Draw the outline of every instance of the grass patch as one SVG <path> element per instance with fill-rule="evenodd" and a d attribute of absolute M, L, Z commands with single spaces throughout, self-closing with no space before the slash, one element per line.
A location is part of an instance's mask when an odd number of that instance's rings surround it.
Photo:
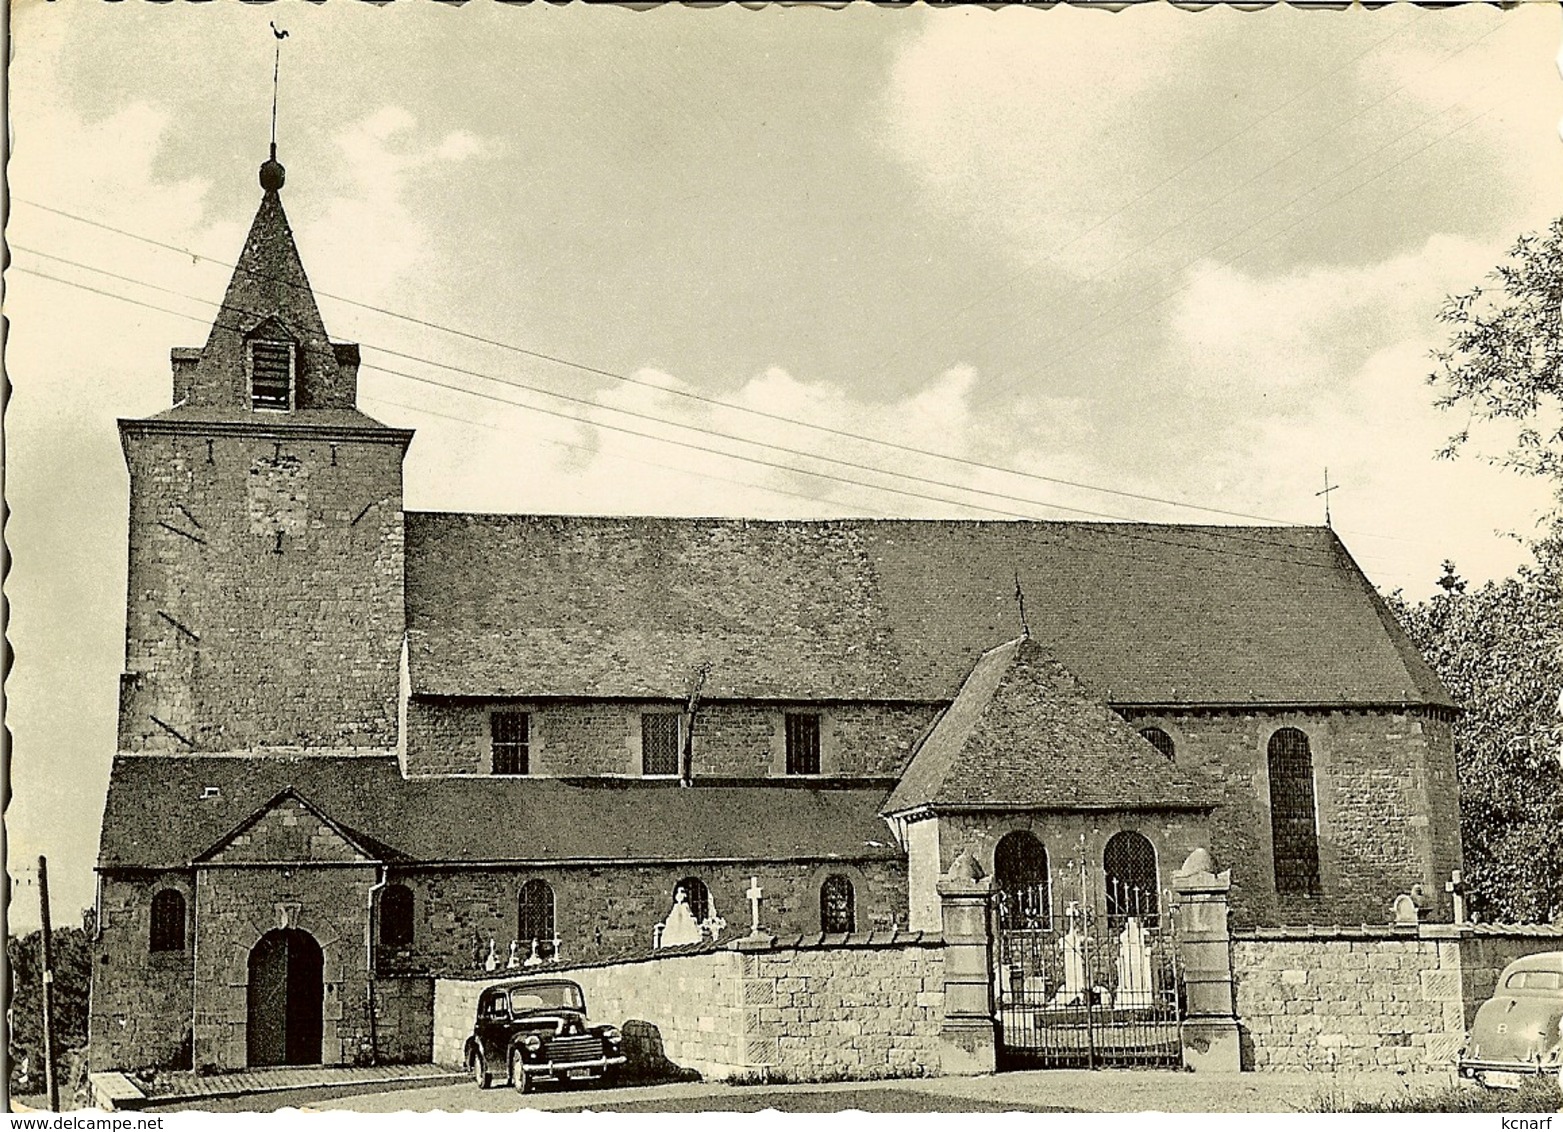
<path fill-rule="evenodd" d="M 1313 1112 L 1346 1113 L 1553 1113 L 1563 1108 L 1563 1097 L 1555 1078 L 1528 1079 L 1518 1090 L 1492 1089 L 1472 1084 L 1451 1085 L 1432 1091 L 1370 1101 L 1349 1102 L 1336 1092 L 1322 1096 L 1306 1109 Z"/>

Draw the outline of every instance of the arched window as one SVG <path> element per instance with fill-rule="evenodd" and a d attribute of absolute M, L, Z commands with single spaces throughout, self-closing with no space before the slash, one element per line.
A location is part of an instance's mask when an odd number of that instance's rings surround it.
<path fill-rule="evenodd" d="M 699 878 L 691 876 L 681 879 L 675 886 L 675 902 L 678 889 L 683 888 L 691 914 L 697 923 L 702 923 L 710 918 L 711 904 L 709 889 Z"/>
<path fill-rule="evenodd" d="M 551 886 L 543 879 L 531 879 L 521 886 L 518 903 L 518 940 L 523 961 L 530 956 L 535 941 L 537 956 L 543 960 L 554 958 L 557 950 L 556 941 L 555 898 Z"/>
<path fill-rule="evenodd" d="M 1149 919 L 1157 915 L 1159 907 L 1159 882 L 1155 851 L 1148 839 L 1135 831 L 1121 831 L 1108 840 L 1104 852 L 1105 895 L 1110 927 L 1117 928 L 1130 917 Z"/>
<path fill-rule="evenodd" d="M 412 943 L 414 934 L 414 903 L 412 891 L 404 885 L 392 884 L 382 891 L 379 907 L 379 943 L 387 948 L 409 947 Z"/>
<path fill-rule="evenodd" d="M 1020 830 L 1005 834 L 995 847 L 995 886 L 999 894 L 1001 913 L 1007 926 L 1023 928 L 1047 928 L 1050 924 L 1050 878 L 1047 853 L 1043 844 L 1029 831 Z"/>
<path fill-rule="evenodd" d="M 1156 727 L 1148 727 L 1140 731 L 1140 735 L 1160 753 L 1170 760 L 1175 758 L 1175 745 L 1171 736 L 1163 729 Z"/>
<path fill-rule="evenodd" d="M 853 884 L 848 876 L 841 874 L 831 874 L 825 878 L 820 889 L 820 922 L 822 931 L 828 933 L 855 932 L 855 904 Z"/>
<path fill-rule="evenodd" d="M 184 950 L 186 933 L 186 901 L 182 893 L 173 889 L 162 889 L 152 898 L 149 949 L 155 952 Z"/>
<path fill-rule="evenodd" d="M 1277 892 L 1287 894 L 1312 894 L 1320 892 L 1318 842 L 1312 760 L 1308 736 L 1294 728 L 1282 728 L 1271 736 L 1268 746 L 1268 764 L 1274 873 Z"/>

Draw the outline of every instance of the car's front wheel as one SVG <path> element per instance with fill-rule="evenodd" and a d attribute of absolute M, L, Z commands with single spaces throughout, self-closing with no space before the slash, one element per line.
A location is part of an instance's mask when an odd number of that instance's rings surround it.
<path fill-rule="evenodd" d="M 519 1093 L 529 1093 L 532 1088 L 532 1081 L 527 1071 L 524 1063 L 521 1049 L 517 1048 L 511 1051 L 510 1058 L 510 1079 L 512 1087 Z"/>
<path fill-rule="evenodd" d="M 489 1089 L 492 1085 L 492 1076 L 487 1067 L 482 1052 L 475 1049 L 470 1056 L 469 1069 L 472 1074 L 478 1089 Z"/>

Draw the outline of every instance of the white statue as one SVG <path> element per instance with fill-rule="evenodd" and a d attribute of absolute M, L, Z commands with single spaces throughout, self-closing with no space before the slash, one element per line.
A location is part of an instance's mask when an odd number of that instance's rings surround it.
<path fill-rule="evenodd" d="M 1146 1007 L 1154 1004 L 1155 994 L 1152 976 L 1151 953 L 1146 933 L 1137 917 L 1130 917 L 1119 938 L 1116 1005 L 1127 1008 Z"/>
<path fill-rule="evenodd" d="M 1069 931 L 1058 942 L 1062 954 L 1063 980 L 1055 998 L 1055 1004 L 1061 1006 L 1083 1005 L 1087 1003 L 1090 985 L 1087 976 L 1085 952 L 1086 948 L 1086 939 L 1071 910 Z"/>
<path fill-rule="evenodd" d="M 497 954 L 496 940 L 492 937 L 490 938 L 488 952 L 483 964 L 485 971 L 492 972 L 498 969 L 499 965 L 499 960 Z"/>
<path fill-rule="evenodd" d="M 681 884 L 675 889 L 673 906 L 662 925 L 657 940 L 657 946 L 662 948 L 701 943 L 704 937 L 701 926 L 696 920 L 688 903 L 688 894 Z"/>

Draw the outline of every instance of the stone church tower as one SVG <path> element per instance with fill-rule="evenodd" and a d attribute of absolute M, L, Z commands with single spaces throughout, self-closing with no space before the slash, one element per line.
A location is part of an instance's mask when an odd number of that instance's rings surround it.
<path fill-rule="evenodd" d="M 121 686 L 118 747 L 123 752 L 200 753 L 319 748 L 390 749 L 395 746 L 398 657 L 403 634 L 402 459 L 412 433 L 382 426 L 355 409 L 358 346 L 328 340 L 279 196 L 285 172 L 274 157 L 261 167 L 262 201 L 205 347 L 173 349 L 173 408 L 151 418 L 120 422 L 131 497 L 126 664 Z"/>

